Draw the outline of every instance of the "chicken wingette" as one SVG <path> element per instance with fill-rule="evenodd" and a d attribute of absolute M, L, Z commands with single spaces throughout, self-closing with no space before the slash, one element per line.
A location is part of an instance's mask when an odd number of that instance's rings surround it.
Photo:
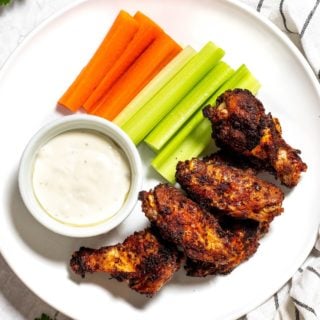
<path fill-rule="evenodd" d="M 302 172 L 306 171 L 307 166 L 301 159 L 299 155 L 300 151 L 295 149 L 288 145 L 282 137 L 282 131 L 278 118 L 273 118 L 270 113 L 266 114 L 263 104 L 252 94 L 247 90 L 241 89 L 227 90 L 217 99 L 215 107 L 208 106 L 203 109 L 203 114 L 211 121 L 213 130 L 212 136 L 217 146 L 225 150 L 231 151 L 246 157 L 261 168 L 271 172 L 285 185 L 289 187 L 295 186 L 299 181 Z"/>
<path fill-rule="evenodd" d="M 140 200 L 142 200 L 142 208 L 148 218 L 154 227 L 158 229 L 162 237 L 176 245 L 183 250 L 188 259 L 195 260 L 202 263 L 212 265 L 219 269 L 224 270 L 231 264 L 233 268 L 254 252 L 258 245 L 258 236 L 251 243 L 252 248 L 249 252 L 242 252 L 247 249 L 246 243 L 247 238 L 239 234 L 230 238 L 230 232 L 223 230 L 215 217 L 183 194 L 181 190 L 166 184 L 160 184 L 152 190 L 140 192 Z"/>
<path fill-rule="evenodd" d="M 73 253 L 70 263 L 71 268 L 74 272 L 83 276 L 87 273 L 100 272 L 105 272 L 119 281 L 126 281 L 130 288 L 142 294 L 151 296 L 158 292 L 164 284 L 168 282 L 181 265 L 182 254 L 173 246 L 164 242 L 152 229 L 147 229 L 143 231 L 137 232 L 127 237 L 124 242 L 115 245 L 94 249 L 82 247 L 77 251 Z"/>
<path fill-rule="evenodd" d="M 279 215 L 283 211 L 282 204 L 284 196 L 282 190 L 273 184 L 265 181 L 257 177 L 251 169 L 243 169 L 229 165 L 227 161 L 223 161 L 221 155 L 213 156 L 203 159 L 196 158 L 177 163 L 176 180 L 193 200 L 210 210 L 217 210 L 222 213 L 237 218 L 243 218 L 252 219 L 261 222 L 271 222 L 275 216 Z"/>

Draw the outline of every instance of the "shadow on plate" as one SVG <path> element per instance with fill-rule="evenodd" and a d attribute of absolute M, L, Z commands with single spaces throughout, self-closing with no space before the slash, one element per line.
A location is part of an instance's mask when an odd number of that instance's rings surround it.
<path fill-rule="evenodd" d="M 149 305 L 157 302 L 166 291 L 173 290 L 177 292 L 183 287 L 190 287 L 189 289 L 196 291 L 202 286 L 211 285 L 215 281 L 215 277 L 209 276 L 205 278 L 187 277 L 182 266 L 178 272 L 173 277 L 159 292 L 152 297 L 150 297 L 140 294 L 129 288 L 125 282 L 120 282 L 115 279 L 112 279 L 107 273 L 100 273 L 86 274 L 85 278 L 81 278 L 81 276 L 74 274 L 69 267 L 68 270 L 70 280 L 74 282 L 78 285 L 95 285 L 103 288 L 115 298 L 124 300 L 137 309 L 143 310 L 145 308 Z"/>
<path fill-rule="evenodd" d="M 50 260 L 60 262 L 64 262 L 67 264 L 73 251 L 77 250 L 82 244 L 83 246 L 84 239 L 80 238 L 71 238 L 54 233 L 43 226 L 30 214 L 24 204 L 19 191 L 18 185 L 17 170 L 11 180 L 11 184 L 9 187 L 9 210 L 13 226 L 16 230 L 17 234 L 26 245 L 36 253 Z M 106 238 L 104 234 L 96 237 L 86 238 L 86 244 L 94 246 L 100 246 L 105 245 Z M 117 230 L 115 229 L 108 234 L 108 239 L 112 239 L 117 237 Z"/>
<path fill-rule="evenodd" d="M 157 300 L 158 294 L 151 298 L 140 294 L 129 288 L 125 282 L 120 282 L 115 279 L 112 279 L 109 275 L 105 273 L 101 273 L 87 274 L 84 279 L 80 276 L 75 274 L 69 269 L 69 278 L 80 286 L 93 285 L 101 287 L 106 290 L 106 294 L 108 293 L 112 295 L 114 299 L 121 299 L 125 301 L 137 309 L 144 309 L 148 304 L 153 303 Z"/>

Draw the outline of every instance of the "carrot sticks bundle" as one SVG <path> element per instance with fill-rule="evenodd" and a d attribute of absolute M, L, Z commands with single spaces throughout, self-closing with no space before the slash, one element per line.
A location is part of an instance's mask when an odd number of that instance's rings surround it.
<path fill-rule="evenodd" d="M 122 75 L 130 66 L 143 52 L 158 36 L 164 33 L 162 29 L 150 19 L 144 15 L 140 12 L 137 12 L 133 18 L 139 23 L 139 28 L 132 40 L 128 45 L 125 50 L 116 62 L 112 67 L 105 75 L 103 79 L 91 94 L 87 101 L 83 105 L 86 110 L 90 112 L 97 106 L 97 104 L 111 87 Z"/>
<path fill-rule="evenodd" d="M 86 66 L 60 99 L 59 98 L 58 104 L 63 106 L 73 111 L 75 111 L 82 106 L 96 86 L 100 83 L 107 70 L 109 70 L 119 58 L 136 33 L 139 27 L 139 22 L 126 12 L 122 10 L 118 15 L 109 31 L 103 40 L 101 44 Z"/>
<path fill-rule="evenodd" d="M 100 101 L 100 103 L 90 113 L 112 120 L 137 94 L 152 78 L 156 74 L 175 56 L 181 51 L 181 47 L 173 40 L 165 34 L 163 34 L 156 39 L 140 56 L 114 85 Z"/>
<path fill-rule="evenodd" d="M 121 10 L 97 50 L 87 64 L 62 96 L 58 101 L 58 105 L 65 107 L 74 112 L 81 107 L 85 109 L 88 113 L 97 115 L 110 120 L 114 119 L 123 108 L 127 106 L 132 99 L 158 74 L 160 70 L 172 60 L 182 49 L 170 36 L 166 34 L 162 28 L 148 17 L 139 11 L 133 16 L 123 10 Z"/>

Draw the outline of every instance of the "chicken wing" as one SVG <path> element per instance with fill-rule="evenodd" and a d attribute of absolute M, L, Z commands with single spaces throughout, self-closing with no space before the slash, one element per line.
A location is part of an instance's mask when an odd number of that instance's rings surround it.
<path fill-rule="evenodd" d="M 166 243 L 157 236 L 155 230 L 147 229 L 143 231 L 137 232 L 130 236 L 123 242 L 112 246 L 108 246 L 98 249 L 94 249 L 81 247 L 80 250 L 73 253 L 70 263 L 71 269 L 76 273 L 84 277 L 85 273 L 102 272 L 106 272 L 119 281 L 124 281 L 128 282 L 129 287 L 138 292 L 144 294 L 151 296 L 160 290 L 163 285 L 170 280 L 174 273 L 179 269 L 181 262 L 182 254 L 178 252 L 174 246 Z"/>
<path fill-rule="evenodd" d="M 214 263 L 205 262 L 189 259 L 187 259 L 185 267 L 188 276 L 200 277 L 204 277 L 208 275 L 223 274 L 228 274 L 241 263 L 245 261 L 255 253 L 258 247 L 259 243 L 258 241 L 264 233 L 265 230 L 261 228 L 260 224 L 252 220 L 239 220 L 223 217 L 222 216 L 223 221 L 220 224 L 228 239 L 235 254 L 234 254 L 223 264 L 218 265 Z"/>
<path fill-rule="evenodd" d="M 163 238 L 182 248 L 186 255 L 191 258 L 203 261 L 214 262 L 224 261 L 228 255 L 228 242 L 215 218 L 201 208 L 194 202 L 188 198 L 179 190 L 166 184 L 160 184 L 149 192 L 141 191 L 139 197 L 142 202 L 142 209 L 147 217 L 159 232 Z"/>
<path fill-rule="evenodd" d="M 240 263 L 254 252 L 258 245 L 258 237 L 250 239 L 240 232 L 234 232 L 232 236 L 230 232 L 222 229 L 217 219 L 183 194 L 180 190 L 165 184 L 161 184 L 155 187 L 153 191 L 140 193 L 140 197 L 143 210 L 150 221 L 159 231 L 164 238 L 182 248 L 189 261 L 194 261 L 203 266 L 213 266 L 217 270 L 230 270 Z M 188 266 L 188 273 L 195 276 L 199 275 Z M 246 245 L 250 242 L 250 246 Z"/>
<path fill-rule="evenodd" d="M 216 107 L 206 106 L 203 111 L 204 116 L 211 120 L 213 131 L 212 135 L 218 147 L 238 153 L 247 157 L 261 167 L 273 173 L 285 185 L 289 187 L 295 186 L 299 181 L 302 172 L 306 171 L 307 166 L 301 159 L 299 155 L 301 151 L 294 149 L 288 145 L 282 137 L 281 127 L 278 119 L 272 117 L 270 113 L 266 114 L 263 104 L 253 95 L 248 90 L 238 89 L 225 91 L 217 100 Z"/>
<path fill-rule="evenodd" d="M 194 159 L 177 163 L 176 180 L 193 200 L 210 210 L 217 209 L 224 214 L 239 218 L 246 218 L 255 220 L 261 222 L 271 222 L 275 216 L 280 214 L 283 210 L 282 203 L 284 196 L 282 190 L 274 185 L 259 178 L 249 169 L 241 169 L 227 164 L 220 155 L 217 157 L 213 156 L 205 159 Z"/>

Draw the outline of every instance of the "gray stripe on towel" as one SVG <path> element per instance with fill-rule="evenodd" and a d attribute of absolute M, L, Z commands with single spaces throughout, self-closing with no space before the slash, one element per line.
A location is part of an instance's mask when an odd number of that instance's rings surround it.
<path fill-rule="evenodd" d="M 286 18 L 283 10 L 284 0 L 281 0 L 280 3 L 279 8 L 280 14 L 282 18 L 284 27 L 285 27 L 286 31 L 292 34 L 297 34 L 297 33 L 292 31 L 288 28 Z"/>
<path fill-rule="evenodd" d="M 279 304 L 278 295 L 279 294 L 275 293 L 274 296 L 275 309 L 277 310 L 279 308 Z"/>
<path fill-rule="evenodd" d="M 300 35 L 301 39 L 305 33 L 306 30 L 316 10 L 320 2 L 320 0 L 316 0 L 316 2 L 314 6 L 310 12 L 303 26 L 301 31 Z"/>
<path fill-rule="evenodd" d="M 257 11 L 260 12 L 261 10 L 261 8 L 263 4 L 264 0 L 260 0 L 257 6 Z"/>
<path fill-rule="evenodd" d="M 304 303 L 300 302 L 300 301 L 292 297 L 293 302 L 297 305 L 312 313 L 316 316 L 317 316 L 317 315 L 314 309 L 313 308 L 309 306 Z"/>
<path fill-rule="evenodd" d="M 310 266 L 307 266 L 306 270 L 307 268 L 307 270 L 312 272 L 313 273 L 319 278 L 320 278 L 320 274 L 317 270 Z"/>
<path fill-rule="evenodd" d="M 300 320 L 300 313 L 297 307 L 295 305 L 295 320 Z"/>

